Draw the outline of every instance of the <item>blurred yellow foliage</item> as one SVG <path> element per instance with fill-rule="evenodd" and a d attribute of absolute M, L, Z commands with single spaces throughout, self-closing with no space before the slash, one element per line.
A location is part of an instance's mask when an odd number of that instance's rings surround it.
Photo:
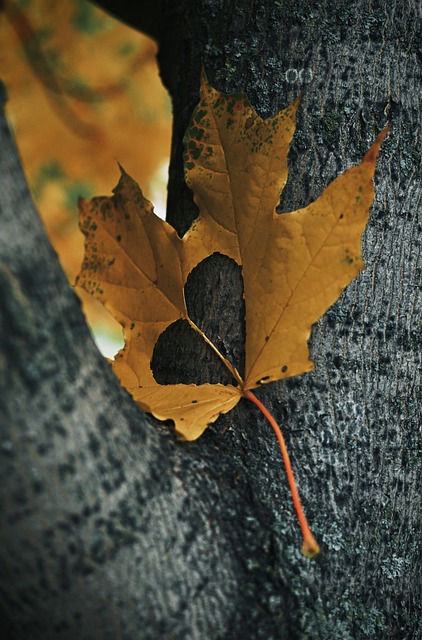
<path fill-rule="evenodd" d="M 31 190 L 52 242 L 71 283 L 79 269 L 83 254 L 83 238 L 78 228 L 77 198 L 110 193 L 119 173 L 117 162 L 146 186 L 145 193 L 154 192 L 154 177 L 159 180 L 168 157 L 170 145 L 170 102 L 159 78 L 155 57 L 156 45 L 150 38 L 120 23 L 85 0 L 6 0 L 0 19 L 0 76 L 6 85 L 9 96 L 7 111 Z M 90 322 L 104 332 L 108 319 L 97 306 L 83 301 Z"/>

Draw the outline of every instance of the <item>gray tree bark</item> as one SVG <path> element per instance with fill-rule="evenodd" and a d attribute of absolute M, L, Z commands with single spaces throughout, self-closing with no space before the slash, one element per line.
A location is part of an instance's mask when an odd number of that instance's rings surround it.
<path fill-rule="evenodd" d="M 174 102 L 174 129 L 169 189 L 169 219 L 182 234 L 196 214 L 192 199 L 182 180 L 181 139 L 197 97 L 202 62 L 212 83 L 224 91 L 245 90 L 262 117 L 276 112 L 303 91 L 297 130 L 289 159 L 290 177 L 280 204 L 280 213 L 307 205 L 333 178 L 359 159 L 388 119 L 393 131 L 382 149 L 376 177 L 376 199 L 362 246 L 367 267 L 315 327 L 309 344 L 316 371 L 257 391 L 283 426 L 306 511 L 323 552 L 311 562 L 300 555 L 300 539 L 276 442 L 264 420 L 244 401 L 210 427 L 199 441 L 187 444 L 176 441 L 171 427 L 144 415 L 118 383 L 91 340 L 75 294 L 70 290 L 33 207 L 3 113 L 0 134 L 0 367 L 1 630 L 11 639 L 221 639 L 310 640 L 413 639 L 422 638 L 420 573 L 421 547 L 421 176 L 421 10 L 416 0 L 316 2 L 192 0 L 130 3 L 108 0 L 100 4 L 158 39 L 160 71 Z M 232 261 L 215 255 L 193 271 L 186 295 L 199 323 L 242 365 L 244 331 L 241 275 Z M 225 375 L 206 348 L 179 327 L 164 337 L 156 353 L 154 372 L 161 382 L 223 380 Z"/>

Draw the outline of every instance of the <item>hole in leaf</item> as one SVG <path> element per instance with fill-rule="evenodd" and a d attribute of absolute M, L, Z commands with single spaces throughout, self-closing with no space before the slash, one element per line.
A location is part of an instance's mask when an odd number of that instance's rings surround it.
<path fill-rule="evenodd" d="M 241 267 L 232 259 L 219 253 L 214 253 L 199 264 L 188 277 L 185 289 L 185 297 L 189 316 L 204 332 L 217 348 L 238 370 L 240 375 L 244 375 L 245 345 L 245 303 L 243 293 L 243 280 Z"/>
<path fill-rule="evenodd" d="M 151 363 L 151 367 L 154 377 L 159 384 L 203 384 L 208 382 L 215 383 L 219 382 L 228 383 L 232 382 L 230 374 L 216 355 L 204 341 L 200 335 L 190 326 L 186 320 L 178 320 L 167 328 L 159 337 L 155 346 Z M 207 371 L 211 370 L 211 376 Z"/>
<path fill-rule="evenodd" d="M 228 359 L 242 374 L 244 370 L 245 314 L 241 269 L 232 259 L 216 253 L 201 262 L 189 275 L 185 288 L 185 297 L 189 315 L 193 322 L 202 330 L 224 357 Z M 161 384 L 199 384 L 210 383 L 235 384 L 233 377 L 219 357 L 195 330 L 184 320 L 178 320 L 167 328 L 158 339 L 152 356 L 151 367 L 155 380 Z"/>

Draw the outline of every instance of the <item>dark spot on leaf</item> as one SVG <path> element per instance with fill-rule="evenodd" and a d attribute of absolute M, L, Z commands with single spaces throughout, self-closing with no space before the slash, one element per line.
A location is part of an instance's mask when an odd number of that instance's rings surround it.
<path fill-rule="evenodd" d="M 198 123 L 201 123 L 202 119 L 207 115 L 207 111 L 205 110 L 198 110 L 195 115 L 195 116 L 194 120 Z"/>
<path fill-rule="evenodd" d="M 196 127 L 192 127 L 189 133 L 191 137 L 197 140 L 201 140 L 204 134 L 204 129 Z"/>
<path fill-rule="evenodd" d="M 289 366 L 285 365 L 281 368 L 281 370 L 283 373 L 287 371 L 288 367 Z"/>

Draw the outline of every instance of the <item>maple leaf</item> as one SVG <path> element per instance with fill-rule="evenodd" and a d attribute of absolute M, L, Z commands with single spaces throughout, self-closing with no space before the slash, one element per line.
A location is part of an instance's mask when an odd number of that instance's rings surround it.
<path fill-rule="evenodd" d="M 315 202 L 297 211 L 279 215 L 276 210 L 287 176 L 287 156 L 294 131 L 298 100 L 273 117 L 264 120 L 257 115 L 244 94 L 222 95 L 202 77 L 200 102 L 194 112 L 185 137 L 185 176 L 199 210 L 199 217 L 181 239 L 169 224 L 158 218 L 137 184 L 123 170 L 113 196 L 80 201 L 80 227 L 85 236 L 85 255 L 77 283 L 100 300 L 123 327 L 126 346 L 116 356 L 113 367 L 117 377 L 143 409 L 161 419 L 172 419 L 178 432 L 189 440 L 197 439 L 207 426 L 221 414 L 230 411 L 248 391 L 263 384 L 309 371 L 312 367 L 307 345 L 312 324 L 335 302 L 342 290 L 363 267 L 360 248 L 362 232 L 366 224 L 373 199 L 373 179 L 377 154 L 387 129 L 380 134 L 359 165 L 350 169 L 332 182 Z M 215 252 L 228 256 L 242 266 L 246 314 L 246 358 L 244 379 L 189 317 L 184 297 L 184 287 L 189 274 L 202 260 Z M 155 381 L 150 364 L 156 340 L 168 326 L 184 318 L 220 357 L 233 376 L 233 384 L 161 385 Z"/>
<path fill-rule="evenodd" d="M 343 289 L 363 267 L 360 248 L 362 234 L 374 196 L 373 181 L 377 154 L 388 127 L 380 134 L 359 165 L 350 169 L 331 183 L 316 201 L 301 210 L 280 215 L 275 211 L 287 178 L 287 155 L 294 132 L 298 100 L 275 116 L 265 120 L 258 117 L 244 94 L 223 95 L 209 85 L 203 75 L 200 102 L 194 112 L 185 137 L 185 177 L 199 209 L 199 217 L 181 239 L 167 222 L 159 219 L 137 185 L 123 170 L 113 196 L 80 201 L 80 226 L 86 237 L 84 261 L 77 282 L 101 301 L 124 328 L 125 346 L 117 355 L 113 364 L 115 373 L 142 408 L 160 419 L 172 419 L 178 432 L 188 440 L 196 439 L 212 421 L 235 406 L 242 396 L 254 403 L 269 421 L 278 439 L 294 504 L 303 536 L 302 552 L 309 558 L 320 551 L 303 511 L 283 435 L 275 420 L 251 389 L 270 382 L 309 371 L 312 367 L 307 344 L 312 324 L 333 304 Z M 184 287 L 193 268 L 216 251 L 230 257 L 242 267 L 246 320 L 245 372 L 244 379 L 189 316 L 184 297 Z M 166 328 L 183 318 L 218 355 L 232 375 L 234 384 L 160 385 L 153 377 L 151 361 L 157 340 Z"/>

